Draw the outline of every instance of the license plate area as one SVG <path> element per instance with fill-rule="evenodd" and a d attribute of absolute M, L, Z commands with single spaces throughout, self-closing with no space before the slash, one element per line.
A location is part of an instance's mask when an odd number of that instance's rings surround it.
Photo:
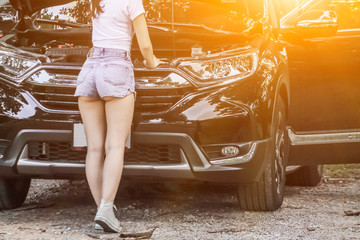
<path fill-rule="evenodd" d="M 73 128 L 72 145 L 73 149 L 79 149 L 87 147 L 86 135 L 85 132 L 84 125 L 81 123 L 75 123 L 74 125 L 73 123 Z M 125 147 L 129 149 L 131 148 L 131 139 L 132 131 L 130 131 L 128 136 L 126 140 Z"/>

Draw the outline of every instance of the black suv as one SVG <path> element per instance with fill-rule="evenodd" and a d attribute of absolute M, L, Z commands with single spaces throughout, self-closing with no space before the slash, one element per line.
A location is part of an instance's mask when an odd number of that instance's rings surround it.
<path fill-rule="evenodd" d="M 229 184 L 237 184 L 239 205 L 245 210 L 274 210 L 281 206 L 283 199 L 286 167 L 290 171 L 289 182 L 306 185 L 318 183 L 321 177 L 321 168 L 318 164 L 339 162 L 349 156 L 346 161 L 355 161 L 359 158 L 351 158 L 359 147 L 360 132 L 331 128 L 326 128 L 329 124 L 329 119 L 319 115 L 310 99 L 316 97 L 320 99 L 334 101 L 331 97 L 321 95 L 320 83 L 306 95 L 302 93 L 303 81 L 309 81 L 300 69 L 306 65 L 305 58 L 316 52 L 316 48 L 303 52 L 314 40 L 326 44 L 320 37 L 331 35 L 335 38 L 338 24 L 332 5 L 321 5 L 321 1 L 311 1 L 289 12 L 283 19 L 283 29 L 280 28 L 280 14 L 284 12 L 279 1 L 261 0 L 144 0 L 149 29 L 155 52 L 165 63 L 152 71 L 143 67 L 137 42 L 133 42 L 132 57 L 135 68 L 137 96 L 132 130 L 130 135 L 131 147 L 125 154 L 124 177 L 150 179 L 171 179 L 196 180 Z M 84 162 L 86 151 L 83 141 L 84 135 L 77 106 L 77 99 L 73 96 L 77 76 L 91 44 L 91 28 L 88 1 L 54 0 L 10 0 L 12 6 L 18 11 L 19 20 L 12 31 L 0 40 L 0 92 L 2 108 L 0 114 L 0 209 L 15 208 L 22 204 L 27 194 L 31 178 L 71 178 L 84 176 Z M 286 46 L 290 49 L 290 64 L 296 88 L 290 91 L 288 58 Z M 307 12 L 320 12 L 330 14 L 325 20 L 314 18 L 314 13 L 307 16 Z M 326 158 L 324 152 L 336 153 L 344 148 L 352 149 L 348 152 Z M 309 159 L 309 149 L 315 152 L 316 159 Z M 359 100 L 357 106 L 353 105 L 359 121 Z M 308 101 L 302 105 L 298 97 Z M 308 69 L 308 76 L 312 76 L 313 69 Z M 308 41 L 302 38 L 298 36 L 310 36 Z M 312 58 L 312 62 L 318 63 L 319 58 Z M 338 129 L 330 134 L 324 131 Z M 353 137 L 348 146 L 348 137 Z M 359 86 L 359 80 L 352 90 Z"/>

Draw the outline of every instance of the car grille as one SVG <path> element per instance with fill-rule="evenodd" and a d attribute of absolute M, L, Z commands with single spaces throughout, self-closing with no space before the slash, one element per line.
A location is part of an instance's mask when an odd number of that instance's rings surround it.
<path fill-rule="evenodd" d="M 32 93 L 33 95 L 40 104 L 46 108 L 53 110 L 75 111 L 79 111 L 77 102 L 77 98 L 73 96 L 75 90 L 74 88 L 66 87 L 49 87 L 37 86 L 33 88 Z"/>
<path fill-rule="evenodd" d="M 51 85 L 46 86 L 42 85 L 29 84 L 30 91 L 37 101 L 44 107 L 52 110 L 73 111 L 78 111 L 77 98 L 73 96 L 75 89 L 74 85 L 76 81 L 76 73 L 72 72 L 67 74 L 54 74 L 54 81 L 72 83 L 72 86 L 58 84 L 53 86 Z M 135 104 L 135 112 L 144 115 L 149 115 L 164 112 L 181 99 L 189 90 L 189 88 L 174 87 L 170 88 L 163 88 L 155 86 L 152 88 L 143 89 L 136 87 L 137 97 Z M 147 73 L 143 74 L 136 74 L 136 82 L 155 82 L 160 81 L 167 76 L 170 72 L 163 72 Z"/>
<path fill-rule="evenodd" d="M 137 144 L 139 145 L 134 145 L 131 149 L 125 152 L 125 164 L 176 164 L 181 162 L 180 153 L 180 147 L 177 145 L 169 145 Z M 65 142 L 30 142 L 28 145 L 28 153 L 29 159 L 34 160 L 46 161 L 65 162 L 70 162 L 85 163 L 86 151 L 76 151 L 71 148 L 71 143 Z"/>

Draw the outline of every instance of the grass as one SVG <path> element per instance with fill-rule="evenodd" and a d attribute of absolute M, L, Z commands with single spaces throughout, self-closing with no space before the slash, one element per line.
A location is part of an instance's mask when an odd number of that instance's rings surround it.
<path fill-rule="evenodd" d="M 351 178 L 360 179 L 360 164 L 339 164 L 335 165 L 325 165 L 324 168 L 324 176 L 340 178 Z"/>

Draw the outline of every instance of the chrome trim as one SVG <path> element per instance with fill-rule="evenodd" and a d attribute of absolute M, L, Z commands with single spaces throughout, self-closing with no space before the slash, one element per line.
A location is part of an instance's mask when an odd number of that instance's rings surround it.
<path fill-rule="evenodd" d="M 165 72 L 163 71 L 175 73 L 182 77 L 189 82 L 192 86 L 199 87 L 200 87 L 197 82 L 198 81 L 186 72 L 178 68 L 174 67 L 162 67 L 160 64 L 160 66 L 154 69 L 149 69 L 144 66 L 145 67 L 134 67 L 134 71 L 143 72 Z"/>
<path fill-rule="evenodd" d="M 231 165 L 243 163 L 250 161 L 253 157 L 255 153 L 257 146 L 257 142 L 253 142 L 251 146 L 249 152 L 244 155 L 232 158 L 221 159 L 217 160 L 210 160 L 210 163 L 214 165 Z"/>
<path fill-rule="evenodd" d="M 297 165 L 295 166 L 286 166 L 286 174 L 289 174 L 299 169 L 301 166 Z"/>
<path fill-rule="evenodd" d="M 74 97 L 74 94 L 68 94 L 56 93 L 52 93 L 36 92 L 31 92 L 36 95 L 47 96 L 58 96 L 63 97 L 61 96 L 66 97 Z"/>
<path fill-rule="evenodd" d="M 40 103 L 52 104 L 56 104 L 71 105 L 76 105 L 79 103 L 75 102 L 63 101 L 47 100 L 40 100 Z"/>
<path fill-rule="evenodd" d="M 188 163 L 185 154 L 181 149 L 180 153 L 181 161 L 179 164 L 150 164 L 146 165 L 136 164 L 124 164 L 124 176 L 142 176 L 163 177 L 167 177 L 187 179 L 195 179 L 195 178 Z M 65 163 L 60 162 L 48 161 L 34 160 L 28 159 L 28 148 L 26 144 L 21 153 L 20 158 L 18 162 L 17 167 L 18 172 L 22 174 L 35 175 L 63 174 L 65 174 L 64 168 L 67 169 L 71 169 L 71 173 L 76 174 L 80 174 L 84 172 L 85 167 L 85 163 L 73 163 L 69 162 Z"/>
<path fill-rule="evenodd" d="M 69 169 L 71 169 L 71 173 L 78 174 L 84 173 L 85 168 L 85 164 L 81 163 L 63 163 L 46 161 L 42 161 L 26 159 L 20 159 L 17 165 L 17 169 L 20 174 L 37 175 L 60 174 L 65 174 L 70 172 Z M 167 177 L 187 179 L 195 179 L 195 178 L 191 171 L 190 167 L 186 164 L 174 164 L 172 165 L 124 165 L 124 169 L 123 176 L 144 176 L 163 177 Z M 67 172 L 63 170 L 68 168 Z"/>
<path fill-rule="evenodd" d="M 152 106 L 161 106 L 165 107 L 167 106 L 171 106 L 174 104 L 170 103 L 164 103 L 159 102 L 155 103 L 141 103 L 141 106 L 145 107 Z"/>
<path fill-rule="evenodd" d="M 151 25 L 151 22 L 149 22 L 148 25 L 149 28 L 151 28 L 159 30 L 166 32 L 170 32 L 170 29 L 166 27 L 163 27 Z"/>
<path fill-rule="evenodd" d="M 39 64 L 36 65 L 27 70 L 23 75 L 17 78 L 13 77 L 10 77 L 5 74 L 0 73 L 0 77 L 2 76 L 7 80 L 8 78 L 10 82 L 18 86 L 35 73 L 39 71 L 44 70 L 50 69 L 55 70 L 59 69 L 60 70 L 75 70 L 80 71 L 82 67 L 83 66 L 78 66 L 54 65 L 50 65 L 48 64 L 44 65 L 40 65 L 39 66 L 40 62 L 38 60 Z M 134 71 L 145 72 L 170 72 L 175 73 L 183 77 L 187 80 L 194 86 L 197 86 L 196 82 L 193 78 L 189 79 L 188 74 L 185 72 L 173 67 L 164 67 L 160 66 L 157 68 L 153 69 L 149 69 L 145 67 L 134 67 Z M 15 82 L 9 79 L 16 79 L 17 82 Z"/>
<path fill-rule="evenodd" d="M 171 71 L 163 72 L 168 74 L 167 75 L 166 77 L 160 75 L 154 76 L 137 76 L 136 79 L 136 89 L 138 90 L 143 89 L 147 90 L 148 89 L 181 89 L 193 87 L 194 85 L 189 82 L 185 77 Z"/>
<path fill-rule="evenodd" d="M 144 72 L 169 72 L 177 74 L 185 79 L 190 85 L 177 88 L 177 89 L 184 88 L 188 88 L 193 86 L 197 87 L 194 80 L 181 70 L 173 68 L 163 68 L 149 69 L 145 68 L 134 68 L 135 71 Z M 23 96 L 32 101 L 43 111 L 51 113 L 64 114 L 78 114 L 81 112 L 74 110 L 61 110 L 51 109 L 45 106 L 30 92 L 26 91 Z M 47 65 L 43 65 L 37 67 L 23 76 L 22 83 L 29 77 L 38 72 L 42 70 L 52 69 L 67 70 L 81 70 L 81 66 L 57 66 Z M 161 114 L 170 110 L 169 108 L 167 111 L 160 112 L 156 114 Z M 187 96 L 185 95 L 180 98 L 177 102 L 183 98 Z M 40 94 L 42 93 L 36 92 L 33 94 Z M 168 97 L 174 98 L 174 96 L 170 96 Z M 176 89 L 174 88 L 168 88 L 171 89 Z M 175 105 L 176 103 L 172 104 Z M 45 101 L 47 100 L 42 100 Z"/>
<path fill-rule="evenodd" d="M 63 114 L 76 114 L 76 115 L 80 114 L 80 111 L 70 110 L 58 110 L 50 109 L 44 106 L 30 93 L 27 91 L 23 93 L 22 92 L 22 96 L 28 101 L 33 101 L 42 111 L 50 113 Z"/>
<path fill-rule="evenodd" d="M 25 144 L 19 155 L 19 159 L 17 163 L 17 169 L 20 174 L 37 175 L 66 174 L 66 173 L 75 174 L 84 174 L 85 165 L 84 163 L 66 162 L 47 161 L 39 160 L 30 160 L 28 154 L 28 144 Z M 180 162 L 176 164 L 134 164 L 132 163 L 124 164 L 124 176 L 144 176 L 181 178 L 190 179 L 196 179 L 192 173 L 190 165 L 186 157 L 184 150 L 180 147 Z M 192 148 L 198 152 L 198 154 L 201 153 L 197 146 L 187 134 L 174 134 L 176 136 L 186 138 L 190 143 Z M 71 130 L 56 130 L 57 133 L 71 134 Z M 156 133 L 156 135 L 163 136 L 169 136 L 173 134 L 165 133 Z M 199 156 L 206 164 L 205 156 Z M 142 139 L 150 133 L 143 133 Z M 47 132 L 44 130 L 40 132 Z M 135 133 L 135 139 L 137 134 Z"/>
<path fill-rule="evenodd" d="M 2 73 L 0 73 L 0 76 L 4 78 L 7 81 L 9 81 L 13 83 L 14 85 L 19 86 L 28 78 L 34 74 L 36 72 L 42 70 L 50 69 L 73 70 L 81 70 L 81 66 L 76 66 L 78 67 L 72 66 L 58 66 L 44 65 L 40 65 L 40 61 L 38 59 L 38 64 L 28 69 L 22 76 L 16 77 L 12 77 Z M 17 79 L 14 81 L 10 79 L 12 79 Z"/>
<path fill-rule="evenodd" d="M 72 168 L 83 169 L 85 168 L 85 164 L 81 163 L 68 163 L 52 162 L 48 161 L 32 160 L 25 158 L 27 159 L 21 159 L 18 161 L 17 168 L 18 172 L 22 174 L 33 174 L 37 175 L 46 174 L 51 174 L 55 172 L 56 172 L 55 168 Z"/>
<path fill-rule="evenodd" d="M 341 29 L 337 31 L 339 32 L 359 32 L 360 30 L 360 28 L 356 28 L 354 29 Z M 357 36 L 359 35 L 355 35 L 353 36 Z"/>
<path fill-rule="evenodd" d="M 27 91 L 22 94 L 24 98 L 26 98 L 29 102 L 29 100 L 35 103 L 42 111 L 51 113 L 62 114 L 79 114 L 80 112 L 76 110 L 61 110 L 51 109 L 43 105 L 42 102 L 50 101 L 52 100 L 40 100 L 40 101 L 33 95 L 47 95 L 44 93 L 34 92 L 33 94 Z M 175 98 L 179 96 L 180 96 L 173 105 L 174 105 L 183 98 L 187 96 L 187 95 L 182 96 L 180 95 L 176 95 L 174 96 L 161 96 L 159 97 L 163 99 L 168 98 Z M 150 106 L 155 104 L 161 106 L 170 105 L 170 103 L 145 103 L 149 106 Z M 75 105 L 75 103 L 63 101 L 64 103 L 69 105 L 70 104 Z M 158 112 L 155 114 L 161 114 L 170 110 L 171 109 L 169 109 L 165 111 Z M 152 97 L 154 96 L 139 96 L 141 98 Z M 59 103 L 62 101 L 57 101 L 55 102 Z M 57 94 L 60 95 L 65 95 L 63 94 Z M 55 94 L 51 94 L 54 95 L 55 97 Z M 189 87 L 191 86 L 186 86 Z M 171 88 L 174 89 L 176 88 Z"/>
<path fill-rule="evenodd" d="M 327 133 L 323 133 L 301 134 L 296 134 L 293 130 L 289 128 L 288 133 L 289 139 L 292 145 L 304 145 L 321 144 L 342 143 L 356 142 L 360 142 L 360 131 L 348 132 Z"/>

